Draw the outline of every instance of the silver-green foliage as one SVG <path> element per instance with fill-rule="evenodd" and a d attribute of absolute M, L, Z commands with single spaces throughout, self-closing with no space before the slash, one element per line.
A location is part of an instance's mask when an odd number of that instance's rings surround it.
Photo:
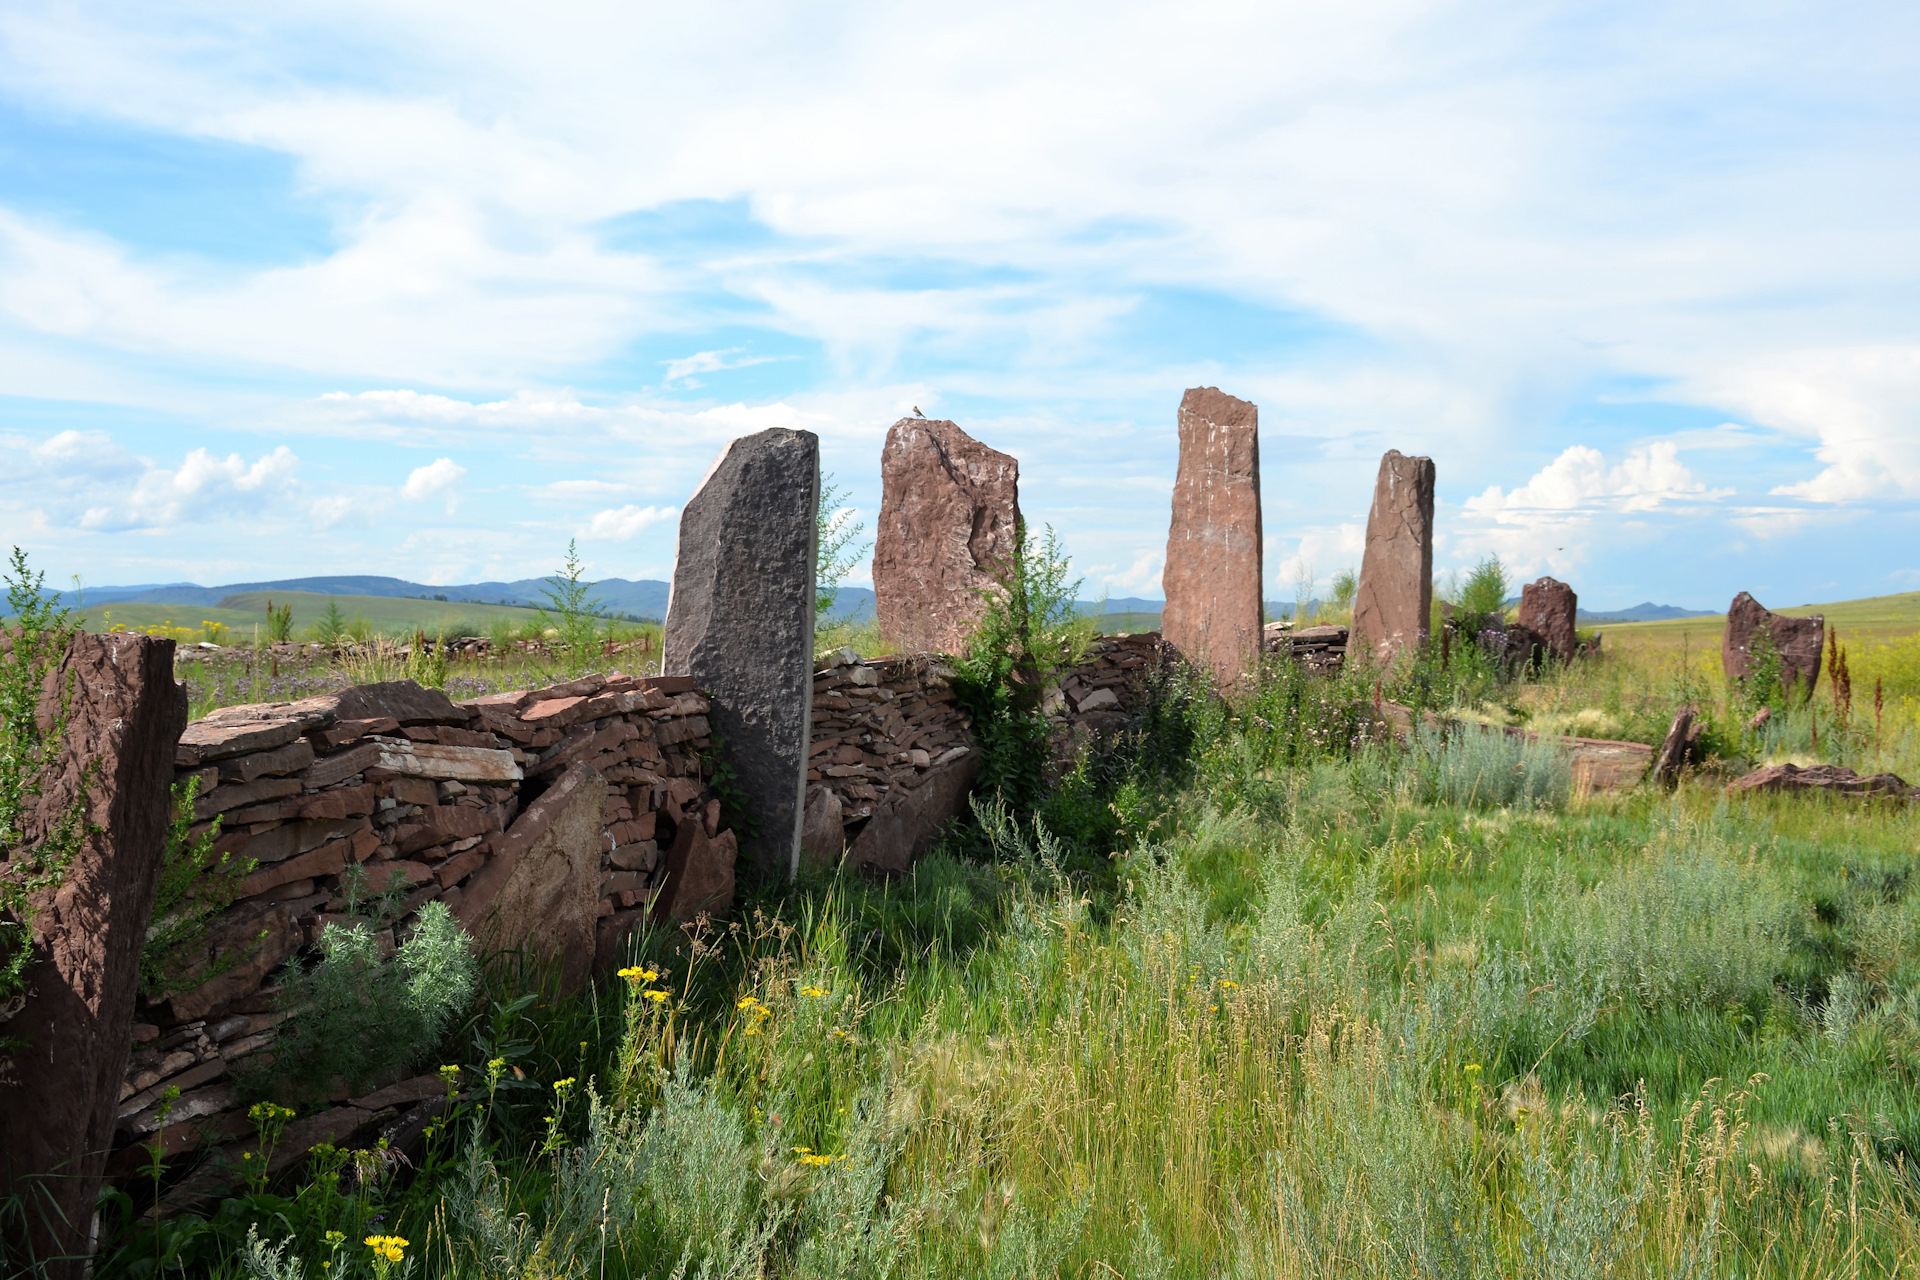
<path fill-rule="evenodd" d="M 1571 765 L 1563 752 L 1547 740 L 1510 735 L 1499 729 L 1465 723 L 1444 730 L 1422 725 L 1413 732 L 1408 759 L 1419 784 L 1421 800 L 1473 808 L 1506 807 L 1556 809 L 1563 807 L 1570 793 Z"/>
<path fill-rule="evenodd" d="M 280 997 L 281 1006 L 295 1011 L 276 1039 L 272 1090 L 297 1096 L 321 1090 L 337 1076 L 357 1090 L 379 1077 L 410 1068 L 434 1048 L 478 993 L 478 972 L 471 941 L 442 902 L 424 906 L 412 934 L 386 960 L 380 957 L 380 940 L 366 923 L 330 924 L 321 937 L 319 963 L 288 978 Z"/>

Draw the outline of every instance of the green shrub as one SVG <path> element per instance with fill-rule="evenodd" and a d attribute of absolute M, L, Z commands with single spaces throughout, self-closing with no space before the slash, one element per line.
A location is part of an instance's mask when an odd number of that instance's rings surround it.
<path fill-rule="evenodd" d="M 831 617 L 840 584 L 872 544 L 861 541 L 865 525 L 854 520 L 852 511 L 839 506 L 846 496 L 829 473 L 821 476 L 816 512 L 815 627 L 817 637 L 836 626 Z"/>
<path fill-rule="evenodd" d="M 543 592 L 549 607 L 536 607 L 536 621 L 540 631 L 550 633 L 563 665 L 569 673 L 577 675 L 586 671 L 600 654 L 603 640 L 600 619 L 604 611 L 602 603 L 591 595 L 593 584 L 584 580 L 584 566 L 578 558 L 576 541 L 570 540 L 564 566 L 548 579 Z"/>
<path fill-rule="evenodd" d="M 337 1076 L 355 1093 L 415 1066 L 441 1041 L 457 1016 L 467 1010 L 478 989 L 478 973 L 471 942 L 442 902 L 427 903 L 411 936 L 388 959 L 380 959 L 380 940 L 368 922 L 329 924 L 320 941 L 321 959 L 310 969 L 294 973 L 284 984 L 278 1006 L 294 1012 L 277 1034 L 271 1080 L 255 1082 L 258 1089 L 300 1103 L 325 1094 Z"/>
<path fill-rule="evenodd" d="M 336 645 L 347 638 L 348 621 L 340 610 L 335 600 L 329 598 L 325 611 L 308 628 L 308 634 L 311 639 L 328 646 Z"/>
<path fill-rule="evenodd" d="M 1455 601 L 1455 623 L 1467 635 L 1476 635 L 1482 630 L 1503 620 L 1510 584 L 1508 575 L 1497 555 L 1490 554 L 1477 564 L 1469 574 Z"/>

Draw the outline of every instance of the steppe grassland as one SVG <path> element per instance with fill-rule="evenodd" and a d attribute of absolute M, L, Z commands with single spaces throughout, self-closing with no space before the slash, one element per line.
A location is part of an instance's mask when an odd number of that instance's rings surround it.
<path fill-rule="evenodd" d="M 444 1171 L 377 1205 L 425 1275 L 976 1275 L 1622 1276 L 1895 1274 L 1920 1263 L 1920 1215 L 1908 1162 L 1920 1139 L 1920 894 L 1913 890 L 1915 819 L 1906 808 L 1792 797 L 1729 800 L 1714 780 L 1581 802 L 1550 781 L 1523 804 L 1448 803 L 1449 777 L 1552 766 L 1551 750 L 1489 734 L 1318 757 L 1291 749 L 1272 698 L 1235 709 L 1178 699 L 1159 727 L 1121 776 L 1072 778 L 1032 825 L 985 814 L 983 846 L 936 855 L 893 884 L 831 877 L 745 907 L 718 936 L 644 938 L 629 974 L 593 999 L 493 1015 L 466 1055 L 516 1042 L 529 1088 L 474 1108 L 448 1139 Z M 327 1222 L 359 1230 L 340 1205 L 329 1220 L 292 1213 L 291 1251 L 319 1258 Z M 588 1082 L 600 1102 L 539 1120 L 564 1080 Z M 1372 697 L 1357 681 L 1314 687 L 1321 715 Z"/>

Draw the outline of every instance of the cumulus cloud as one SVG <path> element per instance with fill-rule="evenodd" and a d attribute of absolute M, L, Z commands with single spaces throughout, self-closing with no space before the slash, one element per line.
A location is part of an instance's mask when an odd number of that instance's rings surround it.
<path fill-rule="evenodd" d="M 1672 441 L 1659 441 L 1631 450 L 1619 463 L 1609 468 L 1600 450 L 1573 444 L 1521 486 L 1506 492 L 1496 485 L 1464 502 L 1467 512 L 1510 525 L 1543 526 L 1560 523 L 1569 517 L 1603 511 L 1646 512 L 1677 500 L 1699 501 L 1726 496 L 1731 490 L 1709 491 L 1679 459 L 1677 446 Z"/>
<path fill-rule="evenodd" d="M 467 469 L 446 456 L 411 471 L 401 488 L 401 495 L 406 501 L 420 503 L 445 498 L 447 512 L 451 514 L 458 506 L 460 481 L 467 473 Z"/>
<path fill-rule="evenodd" d="M 237 452 L 218 459 L 203 447 L 190 451 L 177 469 L 146 469 L 124 502 L 87 508 L 80 521 L 81 527 L 107 531 L 163 528 L 190 521 L 204 521 L 259 512 L 270 500 L 289 493 L 300 460 L 284 444 L 249 463 Z"/>
<path fill-rule="evenodd" d="M 653 506 L 642 507 L 629 504 L 616 508 L 606 509 L 595 513 L 579 534 L 581 538 L 603 540 L 628 540 L 643 530 L 676 514 L 676 508 Z"/>

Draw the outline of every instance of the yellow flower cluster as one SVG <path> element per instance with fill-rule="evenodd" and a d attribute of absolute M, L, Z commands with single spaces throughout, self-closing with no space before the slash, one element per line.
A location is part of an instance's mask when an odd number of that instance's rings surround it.
<path fill-rule="evenodd" d="M 824 1166 L 833 1163 L 836 1157 L 828 1155 L 814 1153 L 811 1148 L 797 1147 L 792 1149 L 798 1163 L 805 1166 Z M 837 1159 L 846 1160 L 850 1157 L 844 1154 Z"/>
<path fill-rule="evenodd" d="M 659 988 L 639 989 L 645 984 L 656 982 L 660 975 L 655 969 L 632 966 L 618 971 L 617 976 L 627 981 L 639 996 L 663 1007 L 670 997 L 668 992 Z"/>
<path fill-rule="evenodd" d="M 761 1031 L 761 1024 L 771 1016 L 771 1009 L 755 997 L 750 995 L 739 998 L 736 1003 L 736 1009 L 752 1019 L 745 1029 L 744 1035 L 758 1035 Z"/>
<path fill-rule="evenodd" d="M 364 1243 L 371 1249 L 377 1258 L 382 1258 L 389 1262 L 398 1262 L 402 1260 L 404 1250 L 411 1242 L 398 1236 L 368 1236 Z"/>
<path fill-rule="evenodd" d="M 270 1102 L 259 1102 L 250 1107 L 248 1115 L 257 1125 L 293 1119 L 297 1113 L 291 1108 L 281 1107 Z"/>
<path fill-rule="evenodd" d="M 801 994 L 811 998 L 824 998 L 829 994 L 828 990 L 812 985 L 801 988 Z"/>

